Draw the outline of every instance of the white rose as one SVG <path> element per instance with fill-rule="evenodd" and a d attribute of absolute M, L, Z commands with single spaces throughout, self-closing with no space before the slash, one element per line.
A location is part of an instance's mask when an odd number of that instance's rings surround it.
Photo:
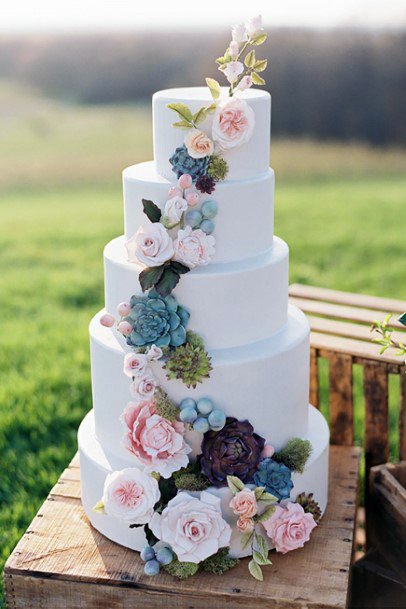
<path fill-rule="evenodd" d="M 153 267 L 160 266 L 173 256 L 173 245 L 172 240 L 164 226 L 161 223 L 157 222 L 146 226 L 141 226 L 133 237 L 125 244 L 128 254 L 128 258 L 129 262 L 136 262 L 137 260 L 147 267 Z"/>
<path fill-rule="evenodd" d="M 240 74 L 244 71 L 244 66 L 241 62 L 237 61 L 230 61 L 226 66 L 226 67 L 223 71 L 228 80 L 231 84 L 235 82 Z"/>
<path fill-rule="evenodd" d="M 189 225 L 183 229 L 179 230 L 177 238 L 174 243 L 174 248 L 175 254 L 174 259 L 191 268 L 198 266 L 204 266 L 208 264 L 215 252 L 215 239 L 212 235 L 207 235 L 200 229 L 193 230 Z"/>
<path fill-rule="evenodd" d="M 213 138 L 219 145 L 222 149 L 230 149 L 245 144 L 251 138 L 255 124 L 255 113 L 245 100 L 233 98 L 229 101 L 224 102 L 217 107 L 213 120 L 212 133 Z"/>
<path fill-rule="evenodd" d="M 146 354 L 146 357 L 148 361 L 153 361 L 161 359 L 163 357 L 163 353 L 162 349 L 154 344 L 150 347 L 150 348 Z"/>
<path fill-rule="evenodd" d="M 243 42 L 246 42 L 248 38 L 247 35 L 246 29 L 244 24 L 237 24 L 239 25 L 234 25 L 232 28 L 232 40 L 237 43 L 239 44 Z"/>
<path fill-rule="evenodd" d="M 246 30 L 249 37 L 252 38 L 262 30 L 262 15 L 258 15 L 254 17 L 249 19 L 245 25 Z"/>
<path fill-rule="evenodd" d="M 162 222 L 166 228 L 172 228 L 177 225 L 180 221 L 183 213 L 187 210 L 188 205 L 187 201 L 183 198 L 179 196 L 175 196 L 166 202 L 164 210 L 164 216 Z"/>
<path fill-rule="evenodd" d="M 212 154 L 213 154 L 214 148 L 213 142 L 211 140 L 204 132 L 198 129 L 191 129 L 186 135 L 184 141 L 188 151 L 188 153 L 191 157 L 196 159 L 203 158 Z"/>
<path fill-rule="evenodd" d="M 140 470 L 135 468 L 128 468 L 123 470 L 113 472 L 107 476 L 104 484 L 103 497 L 104 511 L 108 515 L 131 524 L 145 524 L 149 522 L 154 512 L 154 506 L 160 498 L 160 493 L 157 481 L 153 478 Z"/>
<path fill-rule="evenodd" d="M 156 537 L 160 540 L 170 545 L 180 561 L 185 562 L 199 563 L 215 553 L 221 548 L 229 546 L 231 535 L 231 528 L 222 516 L 219 498 L 203 490 L 200 495 L 200 499 L 193 497 L 185 492 L 179 492 L 177 496 L 171 500 L 161 514 L 154 513 L 149 526 Z"/>
<path fill-rule="evenodd" d="M 143 400 L 147 400 L 152 398 L 155 392 L 157 385 L 156 381 L 151 372 L 147 369 L 145 376 L 139 378 L 135 378 L 130 387 L 130 393 L 134 399 Z"/>

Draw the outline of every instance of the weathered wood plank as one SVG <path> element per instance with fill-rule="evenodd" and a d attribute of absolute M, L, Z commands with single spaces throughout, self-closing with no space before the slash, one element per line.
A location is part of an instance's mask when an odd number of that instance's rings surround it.
<path fill-rule="evenodd" d="M 389 298 L 385 298 L 361 294 L 357 294 L 329 289 L 299 284 L 292 284 L 289 289 L 289 294 L 294 297 L 324 301 L 339 304 L 361 307 L 383 311 L 398 313 L 403 313 L 406 309 L 406 301 L 402 301 Z"/>
<path fill-rule="evenodd" d="M 312 331 L 335 335 L 342 337 L 356 339 L 370 343 L 372 342 L 372 339 L 378 337 L 378 333 L 372 333 L 369 326 L 348 322 L 334 320 L 320 317 L 308 316 Z M 406 327 L 404 332 L 393 332 L 392 338 L 397 341 L 406 341 Z M 377 353 L 379 353 L 379 346 L 376 344 Z"/>
<path fill-rule="evenodd" d="M 319 401 L 319 380 L 318 369 L 317 350 L 311 347 L 310 352 L 310 393 L 309 397 L 310 399 L 310 403 L 317 408 L 321 407 L 320 406 Z"/>
<path fill-rule="evenodd" d="M 387 315 L 389 311 L 379 311 L 336 304 L 313 300 L 291 297 L 290 302 L 302 309 L 305 313 L 309 313 L 329 317 L 367 324 L 372 324 L 375 320 L 379 321 L 383 321 Z M 404 329 L 404 327 L 396 318 L 392 318 L 391 325 L 395 328 Z"/>
<path fill-rule="evenodd" d="M 353 401 L 353 386 L 352 363 L 352 356 L 339 353 L 331 353 L 329 360 L 330 407 L 330 424 L 331 442 L 332 444 L 352 446 L 354 442 Z"/>
<path fill-rule="evenodd" d="M 399 420 L 399 459 L 403 461 L 404 459 L 406 462 L 406 366 L 402 366 L 400 370 L 400 397 Z"/>
<path fill-rule="evenodd" d="M 357 503 L 357 490 L 359 449 L 344 447 L 331 447 L 330 467 L 329 507 L 309 543 L 301 550 L 286 555 L 272 554 L 273 566 L 265 569 L 265 581 L 260 585 L 247 574 L 247 560 L 243 560 L 237 568 L 220 577 L 203 574 L 180 583 L 163 573 L 154 579 L 143 575 L 143 565 L 137 554 L 110 541 L 92 528 L 85 517 L 79 499 L 65 495 L 64 484 L 54 487 L 54 493 L 45 503 L 9 559 L 5 568 L 5 584 L 10 607 L 14 609 L 131 609 L 138 607 L 145 609 L 193 609 L 240 609 L 244 607 L 259 609 L 266 606 L 281 609 L 307 608 L 312 609 L 344 608 L 346 603 Z M 79 480 L 71 479 L 69 483 L 79 488 Z"/>
<path fill-rule="evenodd" d="M 379 354 L 379 347 L 374 344 L 342 337 L 315 332 L 311 332 L 311 346 L 315 348 L 319 351 L 319 355 L 324 356 L 322 351 L 329 352 L 335 352 L 347 354 L 364 359 L 368 359 L 380 362 L 390 363 L 397 367 L 401 364 L 393 349 L 390 349 L 383 354 Z"/>
<path fill-rule="evenodd" d="M 388 429 L 388 379 L 387 368 L 385 364 L 378 362 L 369 362 L 364 367 L 364 385 L 365 407 L 365 440 L 364 444 L 365 454 L 366 471 L 368 476 L 370 467 L 388 462 L 389 454 Z"/>

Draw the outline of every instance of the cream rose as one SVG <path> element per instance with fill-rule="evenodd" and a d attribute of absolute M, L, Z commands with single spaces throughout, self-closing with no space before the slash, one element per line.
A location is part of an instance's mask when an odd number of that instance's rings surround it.
<path fill-rule="evenodd" d="M 145 354 L 141 354 L 130 352 L 125 355 L 124 362 L 124 374 L 130 378 L 137 377 L 144 375 L 148 362 L 147 356 Z"/>
<path fill-rule="evenodd" d="M 172 228 L 177 225 L 180 221 L 183 213 L 187 210 L 188 206 L 188 202 L 184 198 L 179 196 L 175 196 L 170 199 L 166 202 L 164 210 L 164 214 L 162 222 L 166 228 Z"/>
<path fill-rule="evenodd" d="M 212 134 L 214 141 L 218 143 L 221 148 L 228 149 L 243 145 L 249 141 L 252 135 L 255 124 L 255 116 L 254 112 L 247 102 L 241 99 L 235 98 L 218 106 L 213 119 Z"/>
<path fill-rule="evenodd" d="M 170 545 L 180 561 L 199 563 L 215 553 L 221 548 L 229 546 L 231 535 L 231 528 L 222 516 L 219 498 L 203 490 L 200 495 L 200 499 L 193 497 L 185 492 L 179 492 L 177 496 L 171 500 L 161 514 L 154 513 L 149 526 L 156 537 L 160 540 Z"/>
<path fill-rule="evenodd" d="M 148 369 L 146 375 L 140 378 L 135 378 L 130 387 L 130 393 L 134 399 L 143 400 L 151 399 L 155 392 L 157 385 L 156 381 L 151 372 Z"/>
<path fill-rule="evenodd" d="M 153 478 L 140 470 L 135 468 L 128 468 L 123 470 L 113 472 L 107 476 L 105 480 L 102 501 L 104 505 L 104 511 L 108 515 L 131 524 L 145 524 L 150 521 L 153 514 L 154 506 L 160 498 L 160 493 L 157 481 Z"/>
<path fill-rule="evenodd" d="M 188 154 L 193 158 L 197 159 L 212 155 L 214 150 L 214 145 L 211 139 L 202 131 L 198 129 L 191 129 L 186 135 L 184 141 L 188 151 Z"/>
<path fill-rule="evenodd" d="M 198 266 L 204 266 L 208 264 L 215 252 L 215 241 L 214 237 L 205 233 L 200 229 L 193 230 L 189 225 L 183 229 L 179 230 L 177 238 L 174 243 L 174 259 L 191 268 Z"/>
<path fill-rule="evenodd" d="M 141 226 L 133 237 L 125 244 L 128 254 L 128 258 L 129 262 L 139 262 L 147 267 L 153 267 L 160 266 L 173 256 L 173 242 L 164 226 L 161 223 L 157 222 L 146 226 Z"/>
<path fill-rule="evenodd" d="M 242 518 L 247 519 L 253 517 L 257 512 L 257 502 L 255 496 L 255 492 L 247 488 L 245 488 L 235 494 L 231 500 L 229 505 L 232 509 L 234 513 L 238 515 Z"/>

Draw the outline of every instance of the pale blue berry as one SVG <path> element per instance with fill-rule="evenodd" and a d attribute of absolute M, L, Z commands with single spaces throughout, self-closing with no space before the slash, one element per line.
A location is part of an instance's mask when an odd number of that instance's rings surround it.
<path fill-rule="evenodd" d="M 156 554 L 156 558 L 159 563 L 163 565 L 167 565 L 171 563 L 173 559 L 173 554 L 172 550 L 168 547 L 163 547 L 158 550 Z"/>
<path fill-rule="evenodd" d="M 154 576 L 158 574 L 160 570 L 160 566 L 158 561 L 154 559 L 147 562 L 146 563 L 144 567 L 144 571 L 147 576 Z"/>
<path fill-rule="evenodd" d="M 185 215 L 185 223 L 193 228 L 197 228 L 200 224 L 202 221 L 203 217 L 201 213 L 199 211 L 195 210 L 189 210 Z"/>
<path fill-rule="evenodd" d="M 150 546 L 145 546 L 142 550 L 140 554 L 142 560 L 146 562 L 147 562 L 154 559 L 155 557 L 155 550 Z"/>
<path fill-rule="evenodd" d="M 200 229 L 205 233 L 208 235 L 209 235 L 213 232 L 215 227 L 213 221 L 208 219 L 204 219 L 200 224 Z"/>
<path fill-rule="evenodd" d="M 205 416 L 209 415 L 212 411 L 214 407 L 214 405 L 212 401 L 208 398 L 202 398 L 198 400 L 197 405 L 197 409 L 199 413 Z"/>
<path fill-rule="evenodd" d="M 193 428 L 196 432 L 204 434 L 208 431 L 209 431 L 210 427 L 207 419 L 202 417 L 198 417 L 193 424 Z"/>
<path fill-rule="evenodd" d="M 224 426 L 226 421 L 226 417 L 225 413 L 221 410 L 217 409 L 214 409 L 210 414 L 208 418 L 208 422 L 210 426 L 210 427 L 213 431 L 217 431 L 221 430 Z"/>
<path fill-rule="evenodd" d="M 215 217 L 217 215 L 218 211 L 218 205 L 216 201 L 212 200 L 208 200 L 203 203 L 203 204 L 201 208 L 201 211 L 205 219 L 206 218 L 211 219 Z"/>
<path fill-rule="evenodd" d="M 196 401 L 191 398 L 186 398 L 182 400 L 179 406 L 180 409 L 182 410 L 186 408 L 196 408 Z"/>
<path fill-rule="evenodd" d="M 191 424 L 196 420 L 198 416 L 197 412 L 195 408 L 188 407 L 183 409 L 179 412 L 179 416 L 180 420 L 184 423 Z"/>

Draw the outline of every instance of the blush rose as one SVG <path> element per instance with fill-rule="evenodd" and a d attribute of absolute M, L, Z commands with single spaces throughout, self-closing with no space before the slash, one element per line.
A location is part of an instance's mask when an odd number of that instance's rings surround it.
<path fill-rule="evenodd" d="M 124 360 L 124 374 L 130 378 L 142 376 L 144 374 L 148 364 L 148 357 L 144 354 L 139 354 L 131 352 L 126 354 Z"/>
<path fill-rule="evenodd" d="M 301 547 L 309 540 L 311 532 L 317 525 L 312 514 L 304 512 L 303 507 L 299 504 L 290 502 L 283 506 L 279 505 L 275 507 L 275 511 L 269 519 L 262 523 L 266 531 L 268 536 L 273 542 L 277 551 L 283 554 Z"/>
<path fill-rule="evenodd" d="M 207 235 L 200 229 L 193 230 L 189 225 L 183 229 L 179 230 L 177 238 L 174 243 L 174 259 L 184 264 L 190 268 L 208 265 L 215 252 L 215 239 L 212 235 Z"/>
<path fill-rule="evenodd" d="M 212 132 L 213 139 L 225 150 L 240 146 L 248 142 L 252 135 L 255 123 L 255 116 L 251 107 L 242 99 L 235 98 L 220 105 L 219 105 L 215 113 L 213 121 Z"/>
<path fill-rule="evenodd" d="M 129 262 L 139 262 L 147 267 L 152 267 L 161 266 L 163 263 L 172 258 L 173 254 L 173 242 L 166 229 L 159 221 L 146 226 L 141 226 L 133 237 L 127 241 L 125 245 L 127 250 Z"/>
<path fill-rule="evenodd" d="M 105 480 L 102 500 L 104 505 L 104 511 L 108 515 L 132 524 L 143 524 L 148 523 L 153 514 L 154 506 L 160 498 L 160 493 L 157 481 L 153 478 L 140 470 L 135 468 L 128 468 L 123 470 L 110 473 Z"/>
<path fill-rule="evenodd" d="M 197 159 L 212 155 L 214 150 L 214 146 L 212 140 L 202 131 L 198 129 L 192 129 L 186 134 L 184 142 L 188 151 L 188 154 L 193 158 Z"/>
<path fill-rule="evenodd" d="M 245 488 L 234 495 L 229 504 L 232 509 L 234 513 L 245 519 L 253 517 L 257 512 L 257 501 L 255 497 L 255 492 L 247 488 Z"/>
<path fill-rule="evenodd" d="M 130 392 L 133 398 L 140 400 L 144 400 L 151 399 L 155 392 L 157 385 L 156 381 L 152 374 L 147 369 L 146 375 L 140 378 L 135 378 L 130 387 Z"/>

